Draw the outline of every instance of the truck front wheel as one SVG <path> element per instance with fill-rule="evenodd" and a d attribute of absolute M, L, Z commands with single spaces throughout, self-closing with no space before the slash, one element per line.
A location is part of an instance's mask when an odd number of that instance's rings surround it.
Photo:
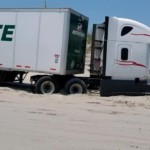
<path fill-rule="evenodd" d="M 66 93 L 71 94 L 82 94 L 87 92 L 87 87 L 85 83 L 83 83 L 85 82 L 80 79 L 76 78 L 73 78 L 71 79 L 66 83 L 65 88 Z"/>
<path fill-rule="evenodd" d="M 41 78 L 36 82 L 35 87 L 35 92 L 41 94 L 50 94 L 58 92 L 59 88 L 57 81 L 52 77 L 48 76 L 45 76 Z"/>

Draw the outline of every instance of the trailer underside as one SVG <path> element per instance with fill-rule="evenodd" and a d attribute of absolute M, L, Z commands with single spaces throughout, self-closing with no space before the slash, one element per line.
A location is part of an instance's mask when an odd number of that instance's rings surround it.
<path fill-rule="evenodd" d="M 20 71 L 10 71 L 0 70 L 0 83 L 11 82 L 13 82 L 18 81 L 16 82 L 22 83 L 26 76 L 28 72 Z"/>
<path fill-rule="evenodd" d="M 53 93 L 57 92 L 61 89 L 64 89 L 68 95 L 69 94 L 86 93 L 87 91 L 87 89 L 99 89 L 100 85 L 100 78 L 82 77 L 78 77 L 71 75 L 63 75 L 65 76 L 59 75 L 34 75 L 36 76 L 31 76 L 31 83 L 34 88 L 34 92 L 37 93 L 41 94 L 48 93 Z"/>

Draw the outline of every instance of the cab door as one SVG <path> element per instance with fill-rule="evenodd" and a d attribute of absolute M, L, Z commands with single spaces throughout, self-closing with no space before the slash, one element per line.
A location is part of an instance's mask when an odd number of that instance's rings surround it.
<path fill-rule="evenodd" d="M 117 56 L 115 62 L 116 63 L 115 72 L 114 71 L 115 75 L 113 76 L 119 77 L 125 79 L 134 79 L 136 78 L 143 79 L 147 78 L 148 67 L 147 62 L 147 49 L 148 51 L 147 44 L 145 43 L 132 43 L 132 47 L 131 45 L 125 45 L 120 44 L 118 47 L 118 51 Z"/>
<path fill-rule="evenodd" d="M 129 45 L 121 44 L 118 46 L 118 50 L 116 55 L 115 64 L 114 77 L 121 78 L 125 78 L 129 77 L 127 78 L 131 77 L 132 73 L 132 68 L 131 53 L 131 46 Z"/>

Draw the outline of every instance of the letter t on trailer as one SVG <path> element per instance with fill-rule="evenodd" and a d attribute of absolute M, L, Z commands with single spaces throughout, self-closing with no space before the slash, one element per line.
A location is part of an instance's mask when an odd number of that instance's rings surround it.
<path fill-rule="evenodd" d="M 100 68 L 101 68 L 100 73 L 101 79 L 100 86 L 100 90 L 101 96 L 107 96 L 115 94 L 144 94 L 150 91 L 150 28 L 143 24 L 133 20 L 121 18 L 113 17 L 105 17 L 105 23 L 96 26 L 95 30 L 96 36 L 99 32 L 101 34 L 99 40 L 103 45 L 99 51 Z M 95 47 L 93 49 L 95 54 L 99 52 Z M 92 59 L 96 60 L 97 55 L 92 55 Z M 93 62 L 92 66 L 96 65 Z"/>

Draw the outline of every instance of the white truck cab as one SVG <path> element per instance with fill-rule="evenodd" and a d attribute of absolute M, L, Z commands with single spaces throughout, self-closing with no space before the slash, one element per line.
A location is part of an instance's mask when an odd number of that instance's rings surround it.
<path fill-rule="evenodd" d="M 93 42 L 94 42 L 93 47 L 93 52 L 96 55 L 92 55 L 92 59 L 93 62 L 91 66 L 93 66 L 91 75 L 99 73 L 101 77 L 101 82 L 100 86 L 101 90 L 101 95 L 109 95 L 115 93 L 132 93 L 137 94 L 146 92 L 150 92 L 150 87 L 148 86 L 150 77 L 150 28 L 142 23 L 128 19 L 113 17 L 106 17 L 105 22 L 99 25 L 95 25 L 93 32 L 94 37 Z M 94 68 L 96 60 L 99 60 L 99 71 Z M 96 42 L 99 42 L 99 47 L 96 46 Z M 99 58 L 96 54 L 100 54 Z M 102 34 L 99 37 L 98 34 Z"/>

